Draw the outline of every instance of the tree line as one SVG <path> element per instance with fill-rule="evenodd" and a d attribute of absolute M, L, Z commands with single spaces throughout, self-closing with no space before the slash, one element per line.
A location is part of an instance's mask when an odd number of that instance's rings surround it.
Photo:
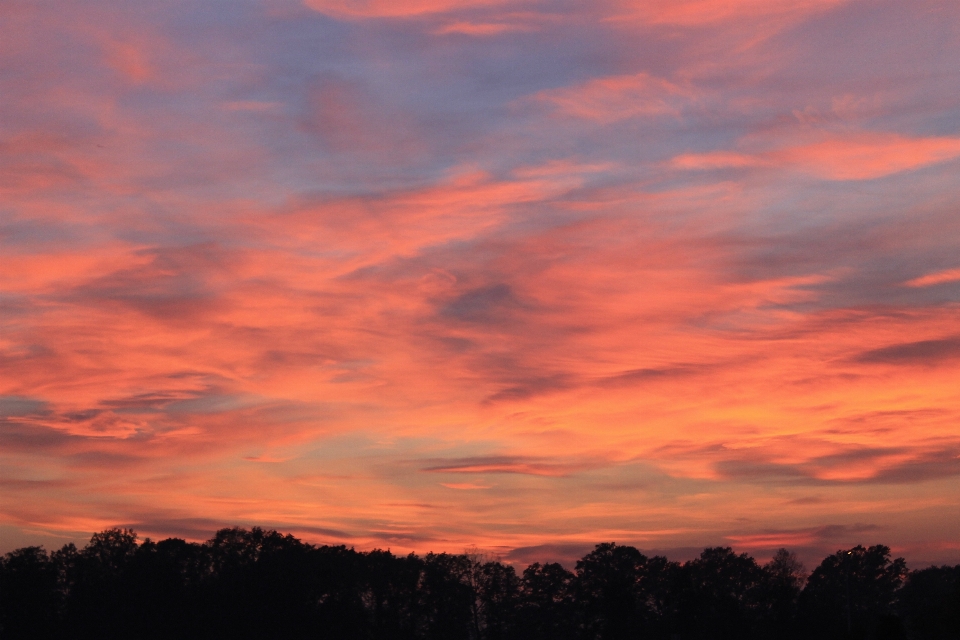
<path fill-rule="evenodd" d="M 914 639 L 960 639 L 960 564 L 911 571 L 883 545 L 841 550 L 823 560 L 808 576 L 795 555 L 782 548 L 767 564 L 726 547 L 706 548 L 696 559 L 681 563 L 645 555 L 632 546 L 600 543 L 569 571 L 558 563 L 533 564 L 519 572 L 512 566 L 477 554 L 396 555 L 384 550 L 361 552 L 345 546 L 315 546 L 272 530 L 224 528 L 202 545 L 175 538 L 141 542 L 131 529 L 111 529 L 95 534 L 82 550 L 71 544 L 49 554 L 41 547 L 24 547 L 6 554 L 0 562 L 0 638 L 9 639 L 123 638 L 127 640 L 210 638 L 397 640 L 609 640 Z"/>

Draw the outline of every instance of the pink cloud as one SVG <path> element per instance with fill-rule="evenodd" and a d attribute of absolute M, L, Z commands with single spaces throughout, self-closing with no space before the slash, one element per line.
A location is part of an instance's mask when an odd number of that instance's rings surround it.
<path fill-rule="evenodd" d="M 645 73 L 635 75 L 617 76 L 593 79 L 579 85 L 540 92 L 533 97 L 550 105 L 563 115 L 591 120 L 606 124 L 629 118 L 671 115 L 677 115 L 681 104 L 688 104 L 693 97 L 691 91 L 668 81 Z"/>
<path fill-rule="evenodd" d="M 306 6 L 317 11 L 334 15 L 356 18 L 406 18 L 424 15 L 445 13 L 473 8 L 499 6 L 504 4 L 504 0 L 413 0 L 406 2 L 394 2 L 387 0 L 303 0 Z"/>
<path fill-rule="evenodd" d="M 493 36 L 510 32 L 537 30 L 535 16 L 527 25 L 519 22 L 510 23 L 506 22 L 479 22 L 457 21 L 447 23 L 441 26 L 433 32 L 439 35 L 460 34 L 471 36 Z"/>
<path fill-rule="evenodd" d="M 692 170 L 706 170 L 728 168 L 738 168 L 762 166 L 766 163 L 763 159 L 748 154 L 733 152 L 718 151 L 696 154 L 682 154 L 671 159 L 671 165 L 679 169 Z"/>
<path fill-rule="evenodd" d="M 953 282 L 960 281 L 960 268 L 949 269 L 928 274 L 911 280 L 905 283 L 908 287 L 924 287 Z"/>
<path fill-rule="evenodd" d="M 942 137 L 910 138 L 895 134 L 863 133 L 849 136 L 832 137 L 825 140 L 782 150 L 773 157 L 779 160 L 798 165 L 806 171 L 827 179 L 836 180 L 858 180 L 873 179 L 904 171 L 914 170 L 960 157 L 960 138 Z"/>
<path fill-rule="evenodd" d="M 194 15 L 151 21 L 112 10 L 99 31 L 89 17 L 29 9 L 0 49 L 20 75 L 6 93 L 0 184 L 4 198 L 1 322 L 0 514 L 11 526 L 66 535 L 128 522 L 159 536 L 179 532 L 203 538 L 219 525 L 266 525 L 327 541 L 421 551 L 594 543 L 610 536 L 673 548 L 731 541 L 744 546 L 833 544 L 824 523 L 838 523 L 840 537 L 873 532 L 933 549 L 956 532 L 938 516 L 957 509 L 957 319 L 945 283 L 956 282 L 957 196 L 950 163 L 960 156 L 960 139 L 936 132 L 953 107 L 948 76 L 929 70 L 893 83 L 880 63 L 810 72 L 800 58 L 844 54 L 825 21 L 787 30 L 839 3 L 690 2 L 604 5 L 540 18 L 497 3 L 316 2 L 312 5 L 349 26 L 307 12 L 241 13 L 197 36 Z M 838 18 L 869 25 L 884 18 L 853 2 Z M 897 43 L 925 61 L 925 50 L 903 36 Z"/>
<path fill-rule="evenodd" d="M 694 170 L 755 167 L 775 169 L 794 168 L 827 180 L 863 180 L 874 179 L 901 172 L 915 170 L 955 159 L 960 156 L 960 138 L 942 137 L 912 138 L 890 133 L 863 132 L 843 135 L 817 135 L 818 140 L 784 145 L 774 149 L 753 152 L 729 151 L 683 154 L 674 157 L 669 164 L 679 169 Z M 745 147 L 754 146 L 751 141 L 744 143 Z"/>
<path fill-rule="evenodd" d="M 794 0 L 772 4 L 758 0 L 683 0 L 679 2 L 660 0 L 638 4 L 611 0 L 594 9 L 606 20 L 619 22 L 636 21 L 652 24 L 698 26 L 741 20 L 774 17 L 797 20 L 814 13 L 830 9 L 848 0 Z M 314 10 L 332 15 L 354 18 L 406 18 L 442 14 L 454 14 L 483 9 L 496 11 L 506 7 L 504 0 L 420 0 L 402 3 L 393 3 L 382 0 L 304 0 L 305 5 Z"/>
<path fill-rule="evenodd" d="M 667 0 L 657 0 L 650 2 L 638 3 L 614 3 L 619 10 L 617 20 L 637 20 L 654 24 L 666 24 L 688 26 L 701 26 L 715 23 L 764 18 L 773 16 L 790 18 L 805 17 L 812 13 L 828 10 L 847 0 L 794 0 L 772 3 L 761 0 L 682 0 L 678 2 Z"/>
<path fill-rule="evenodd" d="M 131 42 L 119 41 L 109 41 L 104 44 L 106 51 L 107 61 L 110 66 L 125 76 L 134 83 L 141 83 L 147 81 L 155 75 L 155 71 L 148 62 L 142 48 Z"/>

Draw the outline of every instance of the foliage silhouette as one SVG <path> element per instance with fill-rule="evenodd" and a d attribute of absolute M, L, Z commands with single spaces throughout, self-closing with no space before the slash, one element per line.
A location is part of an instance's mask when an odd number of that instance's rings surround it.
<path fill-rule="evenodd" d="M 77 639 L 301 638 L 381 640 L 603 640 L 639 637 L 654 640 L 796 639 L 828 638 L 946 640 L 960 637 L 960 567 L 933 567 L 911 572 L 882 545 L 841 550 L 823 560 L 807 579 L 797 557 L 782 548 L 766 565 L 726 547 L 706 548 L 697 559 L 682 564 L 645 555 L 632 546 L 600 543 L 570 571 L 558 564 L 531 564 L 519 576 L 514 567 L 475 553 L 396 556 L 385 550 L 361 552 L 342 546 L 315 546 L 272 530 L 224 528 L 203 545 L 174 538 L 142 542 L 132 530 L 111 529 L 95 534 L 82 550 L 70 545 L 49 554 L 41 547 L 23 547 L 0 558 L 0 638 Z"/>
<path fill-rule="evenodd" d="M 755 637 L 758 633 L 760 610 L 759 595 L 764 573 L 754 559 L 745 554 L 736 555 L 728 546 L 704 549 L 699 558 L 684 564 L 680 571 L 683 582 L 677 594 L 682 603 L 684 636 L 696 638 L 714 638 L 721 640 L 749 637 Z"/>
<path fill-rule="evenodd" d="M 583 611 L 584 628 L 588 637 L 606 640 L 616 640 L 636 637 L 644 632 L 650 621 L 645 581 L 647 570 L 647 557 L 631 546 L 619 546 L 614 543 L 604 543 L 599 545 L 576 564 L 576 598 Z"/>
<path fill-rule="evenodd" d="M 0 587 L 0 629 L 5 637 L 46 639 L 56 637 L 56 622 L 60 607 L 60 595 L 58 584 L 57 565 L 41 547 L 25 547 L 7 554 L 3 560 Z"/>
<path fill-rule="evenodd" d="M 535 563 L 524 569 L 520 586 L 520 598 L 516 615 L 517 638 L 555 638 L 559 640 L 567 640 L 577 637 L 575 631 L 579 626 L 574 593 L 575 575 L 565 569 L 559 563 Z"/>
<path fill-rule="evenodd" d="M 889 546 L 878 545 L 867 548 L 859 546 L 828 556 L 812 573 L 801 595 L 800 605 L 802 618 L 808 623 L 809 629 L 824 638 L 865 638 L 883 635 L 894 637 L 901 635 L 896 628 L 895 604 L 898 590 L 907 577 L 905 562 L 900 558 L 891 561 Z"/>
<path fill-rule="evenodd" d="M 960 637 L 960 565 L 952 567 L 947 566 L 933 567 L 911 572 L 905 585 L 897 594 L 898 611 L 906 629 L 912 637 L 933 640 L 945 640 Z"/>
<path fill-rule="evenodd" d="M 796 638 L 798 634 L 794 623 L 796 619 L 798 601 L 806 580 L 805 568 L 795 554 L 781 547 L 767 564 L 763 566 L 762 583 L 758 590 L 759 605 L 763 610 L 761 617 L 762 635 L 785 639 Z"/>

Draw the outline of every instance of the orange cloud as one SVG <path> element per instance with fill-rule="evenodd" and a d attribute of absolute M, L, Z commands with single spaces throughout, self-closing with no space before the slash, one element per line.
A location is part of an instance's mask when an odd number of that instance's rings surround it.
<path fill-rule="evenodd" d="M 436 473 L 500 474 L 504 473 L 554 477 L 559 476 L 564 476 L 574 472 L 588 469 L 597 464 L 590 462 L 569 462 L 533 460 L 521 457 L 499 456 L 471 458 L 438 463 L 424 468 L 424 471 Z"/>
<path fill-rule="evenodd" d="M 441 483 L 442 486 L 452 489 L 463 490 L 472 490 L 489 489 L 493 485 L 484 485 L 472 483 Z"/>

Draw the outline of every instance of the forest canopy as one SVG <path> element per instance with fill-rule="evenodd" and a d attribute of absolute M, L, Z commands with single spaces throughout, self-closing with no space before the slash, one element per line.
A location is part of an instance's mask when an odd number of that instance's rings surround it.
<path fill-rule="evenodd" d="M 0 629 L 3 638 L 145 638 L 336 638 L 469 640 L 646 638 L 669 640 L 705 639 L 910 638 L 929 640 L 960 638 L 960 565 L 911 570 L 884 545 L 837 550 L 808 574 L 795 555 L 783 548 L 766 564 L 728 547 L 705 548 L 698 558 L 683 563 L 645 554 L 631 546 L 602 542 L 576 563 L 573 572 L 557 563 L 536 563 L 521 569 L 477 553 L 398 556 L 380 549 L 364 552 L 342 546 L 315 546 L 272 530 L 224 528 L 203 544 L 174 538 L 142 541 L 132 529 L 110 529 L 93 535 L 83 550 L 71 544 L 49 554 L 43 547 L 24 547 L 6 554 L 0 562 Z"/>

